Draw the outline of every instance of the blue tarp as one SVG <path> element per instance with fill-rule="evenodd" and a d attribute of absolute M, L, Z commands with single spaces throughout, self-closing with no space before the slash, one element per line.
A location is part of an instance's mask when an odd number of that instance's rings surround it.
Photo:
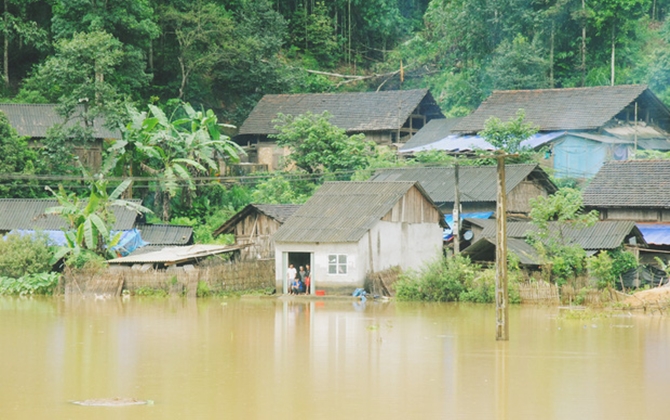
<path fill-rule="evenodd" d="M 485 219 L 489 219 L 494 214 L 493 210 L 488 212 L 479 212 L 465 213 L 461 213 L 460 217 L 460 221 L 466 218 Z M 453 233 L 451 228 L 445 228 L 443 231 L 443 240 L 448 241 L 452 239 Z M 453 223 L 453 213 L 451 214 L 445 214 L 445 222 L 451 227 Z"/>
<path fill-rule="evenodd" d="M 140 232 L 137 229 L 133 228 L 134 229 L 122 231 L 122 234 L 118 244 L 111 249 L 119 255 L 125 256 L 137 249 L 148 244 L 148 243 L 142 240 Z M 41 232 L 47 235 L 52 245 L 59 246 L 64 246 L 67 242 L 65 236 L 65 232 L 60 230 L 47 230 Z M 17 233 L 22 236 L 29 235 L 33 235 L 37 232 L 33 230 L 14 230 L 9 233 Z M 110 236 L 114 237 L 119 231 L 112 231 Z"/>
<path fill-rule="evenodd" d="M 670 245 L 670 224 L 654 224 L 640 223 L 636 225 L 641 232 L 645 240 L 648 244 L 661 245 Z"/>

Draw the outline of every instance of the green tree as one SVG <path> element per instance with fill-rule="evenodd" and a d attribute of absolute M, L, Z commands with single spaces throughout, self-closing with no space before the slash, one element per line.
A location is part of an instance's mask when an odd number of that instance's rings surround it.
<path fill-rule="evenodd" d="M 530 200 L 531 208 L 530 217 L 533 224 L 538 228 L 536 232 L 530 235 L 529 239 L 533 244 L 545 261 L 546 267 L 554 276 L 559 284 L 565 283 L 569 278 L 582 273 L 585 267 L 586 253 L 580 246 L 571 244 L 566 233 L 567 229 L 583 228 L 594 224 L 598 219 L 598 211 L 592 211 L 584 214 L 582 196 L 579 190 L 571 188 L 561 188 L 555 194 L 545 197 L 541 196 Z"/>
<path fill-rule="evenodd" d="M 499 118 L 491 117 L 485 123 L 485 127 L 483 131 L 479 132 L 480 136 L 497 149 L 510 153 L 516 153 L 522 151 L 521 142 L 527 139 L 538 132 L 538 127 L 530 123 L 524 122 L 525 118 L 525 110 L 518 110 L 515 118 L 512 118 L 506 122 L 502 122 Z"/>
<path fill-rule="evenodd" d="M 330 123 L 331 115 L 326 111 L 319 115 L 308 113 L 298 116 L 279 114 L 274 122 L 279 133 L 271 136 L 277 140 L 277 144 L 289 148 L 291 152 L 288 157 L 288 161 L 310 174 L 317 174 L 341 172 L 352 172 L 364 168 L 369 165 L 370 160 L 376 153 L 374 142 L 366 141 L 364 134 L 347 135 L 345 130 L 337 127 Z"/>
<path fill-rule="evenodd" d="M 490 84 L 491 90 L 530 89 L 548 88 L 549 84 L 548 76 L 549 68 L 549 63 L 544 57 L 544 52 L 536 41 L 530 42 L 523 36 L 517 35 L 512 41 L 504 40 L 500 43 L 494 52 L 490 65 L 486 67 L 485 74 L 486 84 Z"/>
<path fill-rule="evenodd" d="M 301 204 L 307 201 L 314 191 L 317 186 L 310 182 L 306 182 L 292 179 L 282 174 L 275 174 L 275 175 L 257 184 L 252 193 L 252 201 L 256 203 L 279 204 Z"/>
<path fill-rule="evenodd" d="M 7 118 L 4 113 L 0 112 L 0 157 L 0 176 L 21 174 L 26 175 L 35 173 L 38 160 L 38 156 L 34 149 L 29 148 L 26 138 L 19 137 L 16 132 L 11 126 Z M 0 179 L 0 196 L 13 198 L 33 195 L 34 191 L 28 190 L 17 185 L 17 182 L 10 179 Z"/>

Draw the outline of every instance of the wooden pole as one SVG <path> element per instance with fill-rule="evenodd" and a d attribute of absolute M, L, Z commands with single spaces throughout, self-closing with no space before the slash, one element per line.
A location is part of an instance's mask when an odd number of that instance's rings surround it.
<path fill-rule="evenodd" d="M 636 159 L 637 152 L 638 146 L 638 136 L 637 132 L 638 124 L 638 103 L 636 100 L 635 104 L 634 113 L 634 142 L 633 159 Z"/>
<path fill-rule="evenodd" d="M 496 309 L 496 340 L 501 341 L 509 341 L 508 308 L 508 291 L 507 268 L 506 213 L 505 162 L 505 153 L 496 156 L 497 164 L 497 191 L 496 224 L 497 229 L 496 240 L 496 268 L 495 287 Z"/>
<path fill-rule="evenodd" d="M 454 255 L 458 255 L 460 252 L 460 202 L 459 179 L 459 166 L 457 161 L 454 166 L 455 190 L 455 196 L 453 212 L 453 216 L 452 231 L 454 239 Z"/>

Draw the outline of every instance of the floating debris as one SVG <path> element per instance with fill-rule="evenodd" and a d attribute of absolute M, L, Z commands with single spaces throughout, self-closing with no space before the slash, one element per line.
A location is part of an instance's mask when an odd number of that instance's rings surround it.
<path fill-rule="evenodd" d="M 111 407 L 129 406 L 138 405 L 152 405 L 154 401 L 148 400 L 140 400 L 133 398 L 120 398 L 111 398 L 89 399 L 81 401 L 72 401 L 73 404 L 84 406 Z"/>

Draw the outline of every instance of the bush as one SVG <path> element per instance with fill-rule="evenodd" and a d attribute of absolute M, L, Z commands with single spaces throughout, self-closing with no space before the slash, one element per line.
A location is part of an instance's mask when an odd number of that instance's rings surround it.
<path fill-rule="evenodd" d="M 456 256 L 449 258 L 443 257 L 431 263 L 419 273 L 406 273 L 401 275 L 395 285 L 397 299 L 409 301 L 413 300 L 443 302 L 457 301 L 467 285 L 473 283 L 475 272 L 480 266 L 473 265 L 467 257 Z"/>
<path fill-rule="evenodd" d="M 58 273 L 36 273 L 17 278 L 5 277 L 0 277 L 0 295 L 32 295 L 36 294 L 45 295 L 52 295 L 58 284 L 60 277 Z"/>
<path fill-rule="evenodd" d="M 66 265 L 70 268 L 80 270 L 84 270 L 97 272 L 107 267 L 106 259 L 103 257 L 90 250 L 82 250 L 77 253 L 70 253 L 66 260 Z"/>
<path fill-rule="evenodd" d="M 13 233 L 5 236 L 4 240 L 0 240 L 0 277 L 4 277 L 19 278 L 23 276 L 39 273 L 49 272 L 51 268 L 50 260 L 52 255 L 47 234 L 42 234 L 26 235 L 22 236 L 18 234 Z"/>

